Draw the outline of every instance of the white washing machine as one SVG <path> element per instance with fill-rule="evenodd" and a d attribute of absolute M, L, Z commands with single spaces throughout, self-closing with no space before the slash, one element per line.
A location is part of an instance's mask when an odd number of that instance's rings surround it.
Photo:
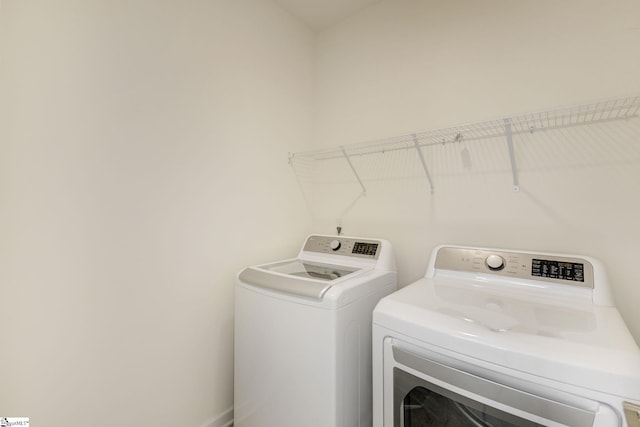
<path fill-rule="evenodd" d="M 640 352 L 613 303 L 604 269 L 598 261 L 588 257 L 519 251 L 442 246 L 434 250 L 424 278 L 381 300 L 373 314 L 374 427 L 474 426 L 595 426 L 599 427 L 640 426 Z"/>
<path fill-rule="evenodd" d="M 397 278 L 394 255 L 390 244 L 386 240 L 314 235 L 307 238 L 297 258 L 246 268 L 238 274 L 235 289 L 235 345 L 234 426 L 239 427 L 337 427 L 370 426 L 372 422 L 372 406 L 371 318 L 373 308 L 379 300 L 397 289 Z"/>

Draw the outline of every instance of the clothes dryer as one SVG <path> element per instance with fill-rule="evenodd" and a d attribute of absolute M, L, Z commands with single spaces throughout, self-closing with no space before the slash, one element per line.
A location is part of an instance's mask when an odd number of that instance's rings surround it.
<path fill-rule="evenodd" d="M 234 426 L 239 427 L 333 427 L 370 426 L 372 422 L 372 402 L 371 322 L 372 310 L 379 300 L 397 289 L 397 279 L 394 255 L 389 241 L 377 239 L 313 235 L 308 237 L 296 258 L 247 268 L 238 273 L 235 288 L 235 345 Z"/>
<path fill-rule="evenodd" d="M 425 277 L 381 300 L 373 314 L 374 399 L 374 427 L 480 426 L 487 427 L 525 426 L 640 427 L 640 351 L 613 303 L 604 267 L 596 259 L 582 256 L 449 246 L 434 249 Z"/>

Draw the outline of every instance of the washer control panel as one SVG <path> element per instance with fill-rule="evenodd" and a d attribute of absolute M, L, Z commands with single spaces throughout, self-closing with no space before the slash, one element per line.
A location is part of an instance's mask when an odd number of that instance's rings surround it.
<path fill-rule="evenodd" d="M 357 257 L 371 259 L 378 259 L 379 254 L 382 246 L 380 241 L 364 239 L 357 239 L 338 236 L 323 236 L 313 235 L 308 238 L 303 249 L 305 251 L 340 255 Z"/>
<path fill-rule="evenodd" d="M 590 288 L 594 288 L 593 275 L 593 266 L 586 260 L 579 258 L 542 254 L 515 252 L 500 250 L 465 248 L 455 247 L 441 247 L 436 255 L 435 268 L 458 271 L 483 273 L 532 280 L 546 281 Z"/>

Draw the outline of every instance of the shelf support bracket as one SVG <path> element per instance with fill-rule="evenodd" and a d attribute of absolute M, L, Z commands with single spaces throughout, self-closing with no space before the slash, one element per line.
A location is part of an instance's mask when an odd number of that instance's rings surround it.
<path fill-rule="evenodd" d="M 422 151 L 420 147 L 418 139 L 416 134 L 412 134 L 413 142 L 424 170 L 430 187 L 430 191 L 432 195 L 434 192 L 434 188 L 432 180 Z"/>
<path fill-rule="evenodd" d="M 518 172 L 515 157 L 512 134 L 511 124 L 511 120 L 508 118 L 504 119 L 505 129 L 505 136 L 506 136 L 512 173 L 513 189 L 516 193 L 520 191 Z"/>
<path fill-rule="evenodd" d="M 341 145 L 340 150 L 342 151 L 343 155 L 352 171 L 357 180 L 357 181 L 362 189 L 362 195 L 366 197 L 366 189 L 361 179 L 351 161 L 343 145 L 342 147 Z"/>

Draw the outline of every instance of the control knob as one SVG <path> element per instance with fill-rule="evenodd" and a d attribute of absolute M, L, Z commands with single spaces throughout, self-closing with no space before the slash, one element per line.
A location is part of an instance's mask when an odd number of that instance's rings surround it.
<path fill-rule="evenodd" d="M 337 251 L 341 246 L 341 242 L 338 240 L 332 240 L 330 243 L 330 247 L 333 251 Z"/>
<path fill-rule="evenodd" d="M 490 270 L 494 270 L 495 271 L 500 270 L 504 268 L 504 259 L 500 256 L 495 254 L 491 254 L 493 255 L 489 255 L 485 260 L 485 263 Z"/>

